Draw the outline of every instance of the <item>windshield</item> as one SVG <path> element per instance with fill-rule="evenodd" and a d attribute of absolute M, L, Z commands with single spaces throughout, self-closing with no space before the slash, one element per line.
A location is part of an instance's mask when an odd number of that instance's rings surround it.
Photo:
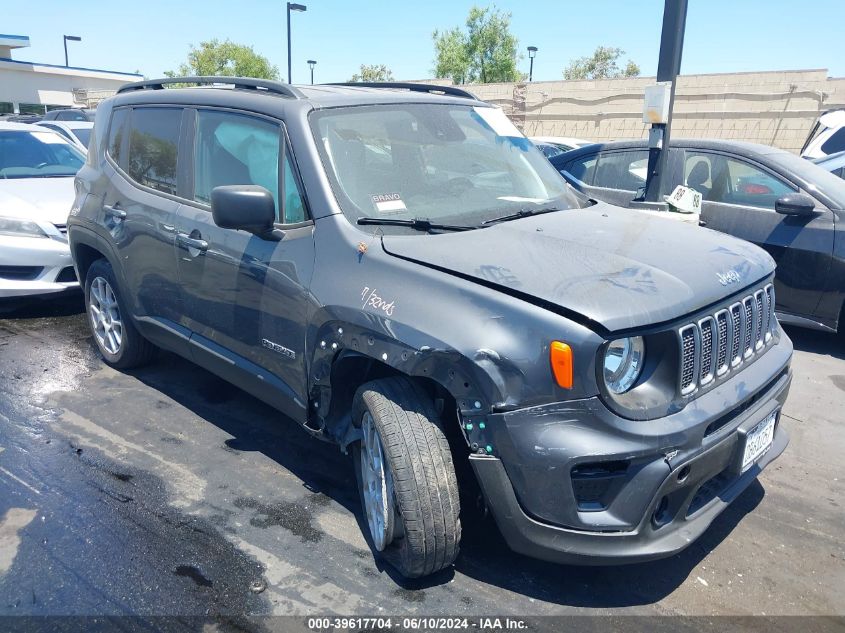
<path fill-rule="evenodd" d="M 73 133 L 86 148 L 89 146 L 91 131 L 92 128 L 73 128 Z"/>
<path fill-rule="evenodd" d="M 579 208 L 579 203 L 562 178 L 533 144 L 520 133 L 498 108 L 432 104 L 402 104 L 328 109 L 312 114 L 312 125 L 323 162 L 344 214 L 354 223 L 361 217 L 400 219 L 426 218 L 433 222 L 476 226 L 487 220 L 522 211 Z"/>
<path fill-rule="evenodd" d="M 787 173 L 793 173 L 806 181 L 807 189 L 813 192 L 818 192 L 827 197 L 835 209 L 845 209 L 845 180 L 839 177 L 810 161 L 787 152 L 779 152 L 769 157 L 778 162 Z"/>
<path fill-rule="evenodd" d="M 0 132 L 0 178 L 12 179 L 18 178 L 74 176 L 82 166 L 85 159 L 82 153 L 56 133 L 49 131 L 34 131 L 10 130 Z"/>

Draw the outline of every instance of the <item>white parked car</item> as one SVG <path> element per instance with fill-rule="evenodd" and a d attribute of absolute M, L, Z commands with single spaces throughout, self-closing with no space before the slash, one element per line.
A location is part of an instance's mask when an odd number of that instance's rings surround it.
<path fill-rule="evenodd" d="M 845 150 L 845 109 L 837 109 L 827 111 L 821 115 L 809 134 L 801 151 L 801 156 L 808 159 L 817 159 L 840 152 Z"/>
<path fill-rule="evenodd" d="M 592 143 L 593 142 L 571 137 L 538 136 L 529 138 L 544 154 L 549 159 L 559 155 L 563 153 Z"/>
<path fill-rule="evenodd" d="M 14 297 L 54 293 L 78 287 L 66 236 L 66 220 L 74 199 L 74 176 L 84 163 L 86 157 L 80 150 L 55 132 L 29 124 L 0 122 L 0 297 Z"/>
<path fill-rule="evenodd" d="M 34 124 L 46 128 L 58 133 L 77 146 L 81 150 L 86 153 L 90 140 L 91 133 L 95 123 L 88 121 L 40 121 Z"/>
<path fill-rule="evenodd" d="M 826 170 L 841 178 L 845 179 L 845 151 L 840 152 L 819 158 L 812 161 L 813 162 Z"/>

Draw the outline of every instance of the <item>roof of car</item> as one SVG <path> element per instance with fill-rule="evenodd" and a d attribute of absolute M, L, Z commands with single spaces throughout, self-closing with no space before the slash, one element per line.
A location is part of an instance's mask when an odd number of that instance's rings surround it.
<path fill-rule="evenodd" d="M 14 122 L 0 121 L 0 131 L 16 130 L 23 131 L 30 131 L 34 130 L 34 125 L 27 123 L 22 123 Z"/>
<path fill-rule="evenodd" d="M 742 141 L 711 139 L 685 138 L 671 138 L 670 145 L 687 148 L 732 151 L 741 151 L 765 155 L 784 153 L 790 153 L 785 150 L 761 144 Z M 613 141 L 588 145 L 572 151 L 584 151 L 588 149 L 602 150 L 621 149 L 640 149 L 648 147 L 648 139 L 633 139 L 631 140 Z"/>
<path fill-rule="evenodd" d="M 50 125 L 55 125 L 65 127 L 72 130 L 79 129 L 90 129 L 94 127 L 94 122 L 90 121 L 64 121 L 50 120 L 48 121 L 41 121 L 34 124 L 43 127 L 47 127 Z"/>
<path fill-rule="evenodd" d="M 306 102 L 315 108 L 339 107 L 366 104 L 380 104 L 416 102 L 448 103 L 465 105 L 470 104 L 480 105 L 484 103 L 458 87 L 396 82 L 373 83 L 355 85 L 341 84 L 292 85 L 269 81 L 243 78 L 215 77 L 171 78 L 138 82 L 121 87 L 117 96 L 118 103 L 146 101 L 151 97 L 132 99 L 132 95 L 156 94 L 155 100 L 162 101 L 172 100 L 181 103 L 211 104 L 223 93 L 230 95 L 237 93 L 242 97 L 274 98 L 289 102 Z M 180 81 L 184 84 L 203 82 L 209 84 L 190 87 L 164 88 L 168 84 Z"/>

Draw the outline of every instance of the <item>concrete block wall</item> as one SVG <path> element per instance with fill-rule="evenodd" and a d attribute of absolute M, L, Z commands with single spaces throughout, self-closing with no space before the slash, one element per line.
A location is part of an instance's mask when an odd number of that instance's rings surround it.
<path fill-rule="evenodd" d="M 828 78 L 826 69 L 748 73 L 685 75 L 678 78 L 673 123 L 673 136 L 681 137 L 718 138 L 756 142 L 798 152 L 820 112 L 835 107 L 845 107 L 845 78 Z M 599 80 L 540 82 L 516 84 L 483 84 L 466 86 L 480 98 L 500 106 L 527 135 L 567 136 L 596 141 L 646 137 L 648 125 L 642 123 L 643 96 L 645 87 L 656 82 L 654 76 Z"/>

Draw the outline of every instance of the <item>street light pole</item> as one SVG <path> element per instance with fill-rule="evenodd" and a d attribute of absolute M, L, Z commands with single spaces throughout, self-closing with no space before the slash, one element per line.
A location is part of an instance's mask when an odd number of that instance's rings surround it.
<path fill-rule="evenodd" d="M 291 11 L 304 12 L 308 9 L 305 5 L 287 2 L 287 54 L 288 76 L 288 84 L 292 83 L 291 49 Z"/>
<path fill-rule="evenodd" d="M 311 76 L 311 85 L 315 84 L 314 83 L 314 68 L 317 63 L 315 60 L 308 60 L 307 62 L 310 68 Z"/>
<path fill-rule="evenodd" d="M 67 42 L 70 41 L 74 41 L 78 42 L 81 41 L 81 37 L 77 36 L 65 35 L 63 36 L 64 44 L 65 62 L 65 66 L 68 67 L 69 65 L 68 59 Z"/>
<path fill-rule="evenodd" d="M 668 154 L 677 75 L 680 73 L 688 0 L 665 0 L 662 30 L 657 73 L 657 82 L 670 82 L 668 116 L 665 124 L 653 124 L 649 139 L 649 156 L 644 201 L 658 203 L 668 162 Z"/>
<path fill-rule="evenodd" d="M 538 50 L 538 48 L 534 46 L 528 46 L 528 52 L 530 60 L 529 82 L 533 82 L 533 69 L 534 59 Z"/>

